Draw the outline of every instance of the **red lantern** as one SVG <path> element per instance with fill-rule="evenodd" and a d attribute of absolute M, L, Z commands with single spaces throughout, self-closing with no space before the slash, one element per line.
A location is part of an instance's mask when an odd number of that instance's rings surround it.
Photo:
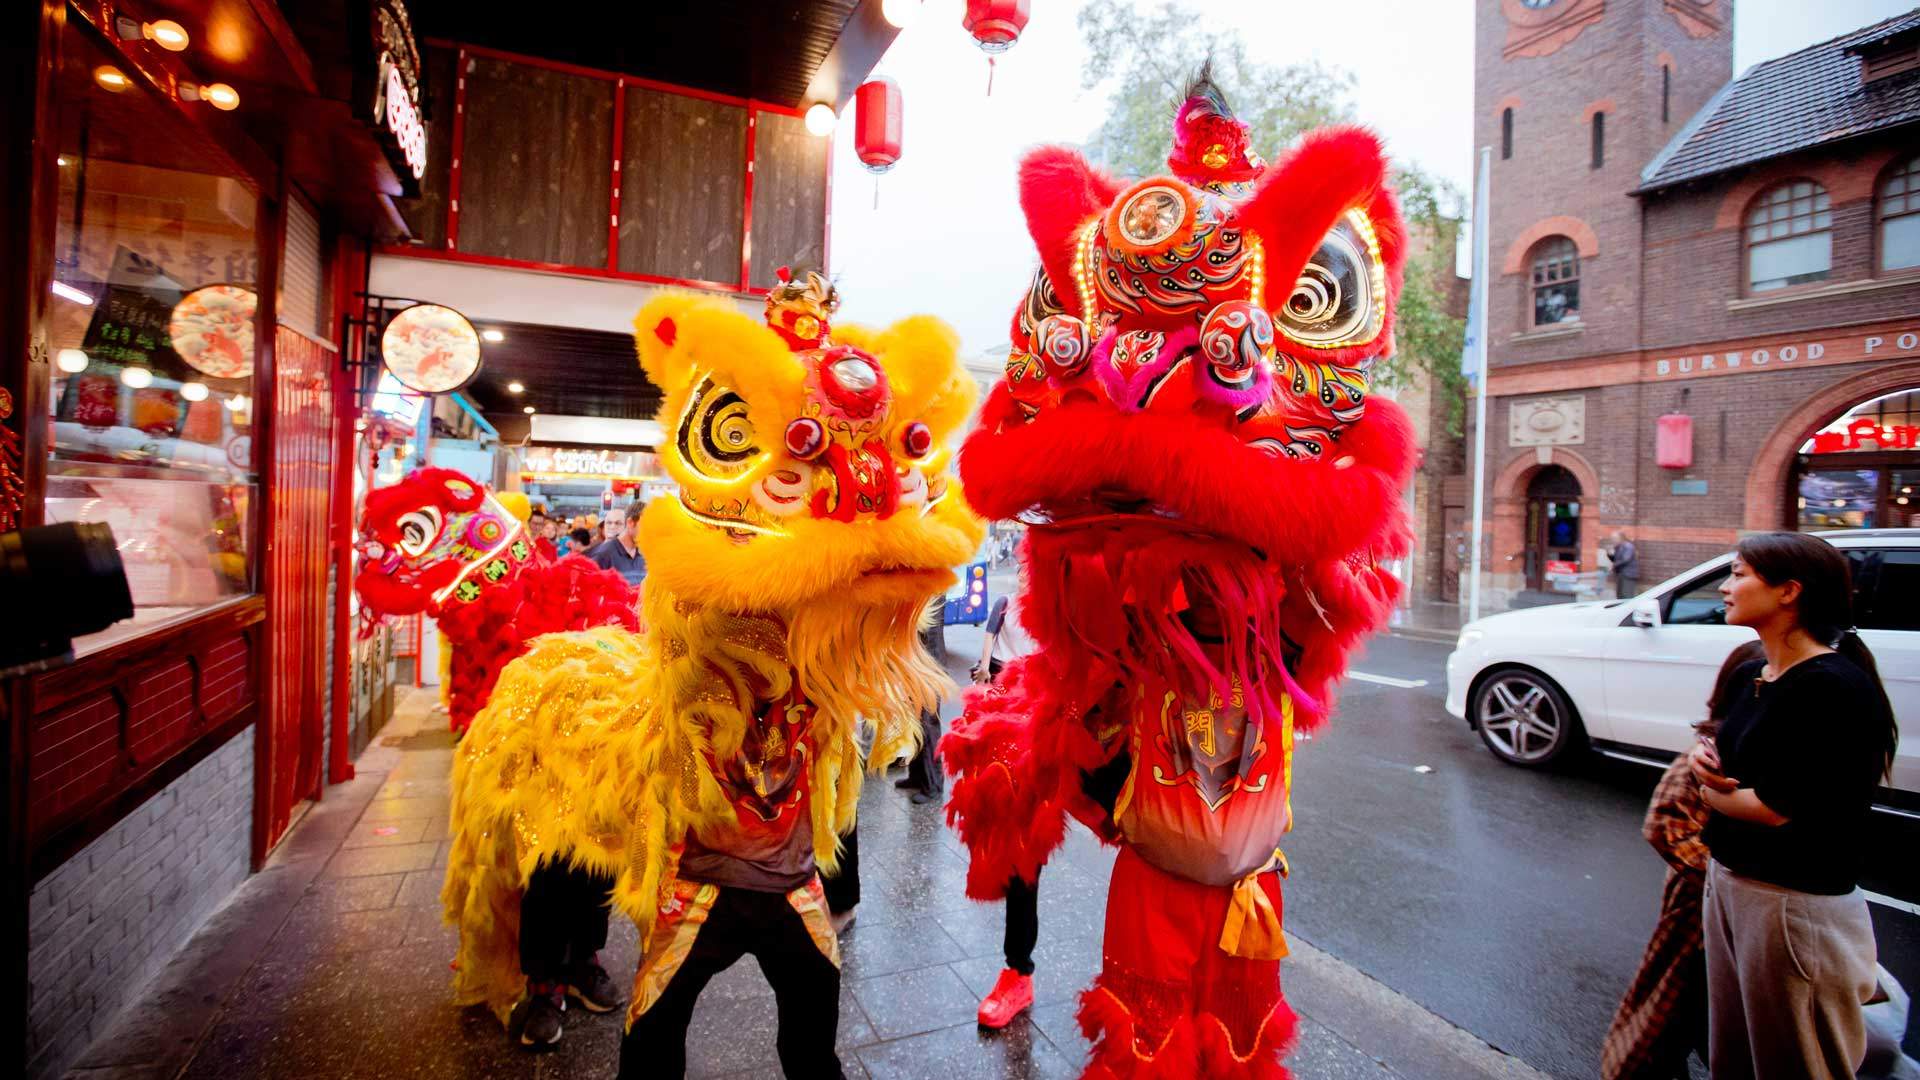
<path fill-rule="evenodd" d="M 966 12 L 963 17 L 963 26 L 974 38 L 979 48 L 989 55 L 989 78 L 987 92 L 991 93 L 994 56 L 1013 47 L 1029 21 L 1030 0 L 967 0 Z"/>
<path fill-rule="evenodd" d="M 899 87 L 891 79 L 882 77 L 864 83 L 857 89 L 855 101 L 855 149 L 862 166 L 869 171 L 878 174 L 890 170 L 898 161 L 902 153 L 903 99 Z"/>
<path fill-rule="evenodd" d="M 1683 413 L 1672 413 L 1660 416 L 1657 420 L 1656 449 L 1656 462 L 1662 468 L 1686 468 L 1691 466 L 1693 458 L 1692 433 L 1692 417 Z"/>

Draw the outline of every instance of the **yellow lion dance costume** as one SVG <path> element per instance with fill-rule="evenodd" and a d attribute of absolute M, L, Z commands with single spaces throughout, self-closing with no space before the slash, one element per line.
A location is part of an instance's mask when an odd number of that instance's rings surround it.
<path fill-rule="evenodd" d="M 637 349 L 646 375 L 664 390 L 661 457 L 681 491 L 646 507 L 639 542 L 649 565 L 642 635 L 611 627 L 548 635 L 508 666 L 460 746 L 453 770 L 452 848 L 442 896 L 446 920 L 461 930 L 455 993 L 460 1004 L 486 1003 L 504 1020 L 525 986 L 517 955 L 521 894 L 536 867 L 553 860 L 615 879 L 612 900 L 639 928 L 644 962 L 629 1018 L 645 1010 L 656 923 L 699 892 L 676 873 L 687 846 L 724 851 L 764 816 L 797 805 L 808 815 L 814 860 L 823 872 L 835 868 L 838 837 L 852 826 L 864 767 L 854 729 L 864 719 L 876 732 L 870 760 L 879 765 L 913 751 L 920 712 L 951 690 L 949 679 L 917 643 L 918 618 L 980 542 L 983 528 L 960 496 L 947 442 L 971 410 L 975 385 L 957 361 L 957 337 L 939 320 L 913 316 L 879 332 L 842 327 L 829 340 L 825 317 L 768 328 L 721 301 L 668 294 L 650 302 L 635 319 Z M 837 966 L 838 954 L 822 910 L 806 914 L 808 929 Z"/>

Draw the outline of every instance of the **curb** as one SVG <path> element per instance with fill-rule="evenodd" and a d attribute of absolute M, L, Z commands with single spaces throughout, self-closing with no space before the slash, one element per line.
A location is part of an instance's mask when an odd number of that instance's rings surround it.
<path fill-rule="evenodd" d="M 1448 630 L 1436 628 L 1410 627 L 1389 627 L 1383 632 L 1391 636 L 1432 643 L 1452 645 L 1458 641 L 1459 630 Z"/>
<path fill-rule="evenodd" d="M 1388 986 L 1289 932 L 1289 954 L 1281 966 L 1288 1002 L 1297 1012 L 1321 1025 L 1392 1074 L 1412 1080 L 1551 1080 L 1549 1075 L 1481 1039 Z"/>

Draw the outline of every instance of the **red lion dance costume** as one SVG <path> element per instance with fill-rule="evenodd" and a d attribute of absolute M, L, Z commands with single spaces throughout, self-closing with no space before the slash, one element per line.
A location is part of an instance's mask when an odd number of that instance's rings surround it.
<path fill-rule="evenodd" d="M 1320 130 L 1268 167 L 1247 149 L 1245 131 L 1203 74 L 1178 114 L 1171 175 L 1123 185 L 1064 148 L 1040 148 L 1022 163 L 1020 198 L 1043 265 L 1014 320 L 1012 356 L 960 458 L 969 498 L 984 517 L 1024 519 L 1022 620 L 1039 648 L 973 697 L 942 750 L 955 779 L 948 815 L 971 852 L 969 895 L 997 899 L 1014 875 L 1032 882 L 1072 814 L 1120 849 L 1110 886 L 1102 972 L 1082 1000 L 1079 1021 L 1094 1045 L 1087 1077 L 1279 1077 L 1296 1021 L 1280 994 L 1282 835 L 1289 829 L 1293 737 L 1324 722 L 1350 652 L 1388 617 L 1400 586 L 1379 564 L 1406 552 L 1411 538 L 1399 501 L 1416 453 L 1406 417 L 1389 402 L 1366 400 L 1370 363 L 1388 353 L 1405 240 L 1379 142 L 1357 127 Z M 1095 794 L 1096 777 L 1125 778 L 1116 793 Z"/>
<path fill-rule="evenodd" d="M 453 469 L 423 468 L 367 496 L 359 529 L 361 562 L 353 587 L 373 615 L 397 617 L 423 613 L 433 617 L 454 648 L 449 671 L 449 713 L 452 730 L 463 734 L 487 700 L 502 669 L 541 634 L 613 625 L 638 631 L 637 593 L 622 577 L 576 554 L 552 561 L 536 548 L 524 525 L 483 486 Z"/>

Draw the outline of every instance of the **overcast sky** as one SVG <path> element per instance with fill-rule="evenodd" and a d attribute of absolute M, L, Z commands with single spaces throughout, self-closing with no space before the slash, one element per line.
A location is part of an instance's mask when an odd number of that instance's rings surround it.
<path fill-rule="evenodd" d="M 991 97 L 986 95 L 987 60 L 960 26 L 963 0 L 926 0 L 920 18 L 901 33 L 876 70 L 900 83 L 904 97 L 903 155 L 896 168 L 876 179 L 862 169 L 853 152 L 850 116 L 835 137 L 830 261 L 844 297 L 844 318 L 877 324 L 920 311 L 939 315 L 958 327 L 970 355 L 1004 343 L 1011 314 L 1035 262 L 1018 210 L 1013 174 L 1020 154 L 1037 143 L 1082 141 L 1099 125 L 1105 95 L 1079 90 L 1086 53 L 1076 27 L 1079 0 L 1032 0 L 1032 19 L 1018 44 L 997 61 Z M 1188 0 L 1189 7 L 1241 35 L 1253 57 L 1279 64 L 1313 59 L 1354 73 L 1356 116 L 1382 134 L 1391 153 L 1468 190 L 1472 168 L 1473 0 Z M 1735 74 L 1748 67 L 1909 9 L 1913 0 L 1736 0 Z"/>

